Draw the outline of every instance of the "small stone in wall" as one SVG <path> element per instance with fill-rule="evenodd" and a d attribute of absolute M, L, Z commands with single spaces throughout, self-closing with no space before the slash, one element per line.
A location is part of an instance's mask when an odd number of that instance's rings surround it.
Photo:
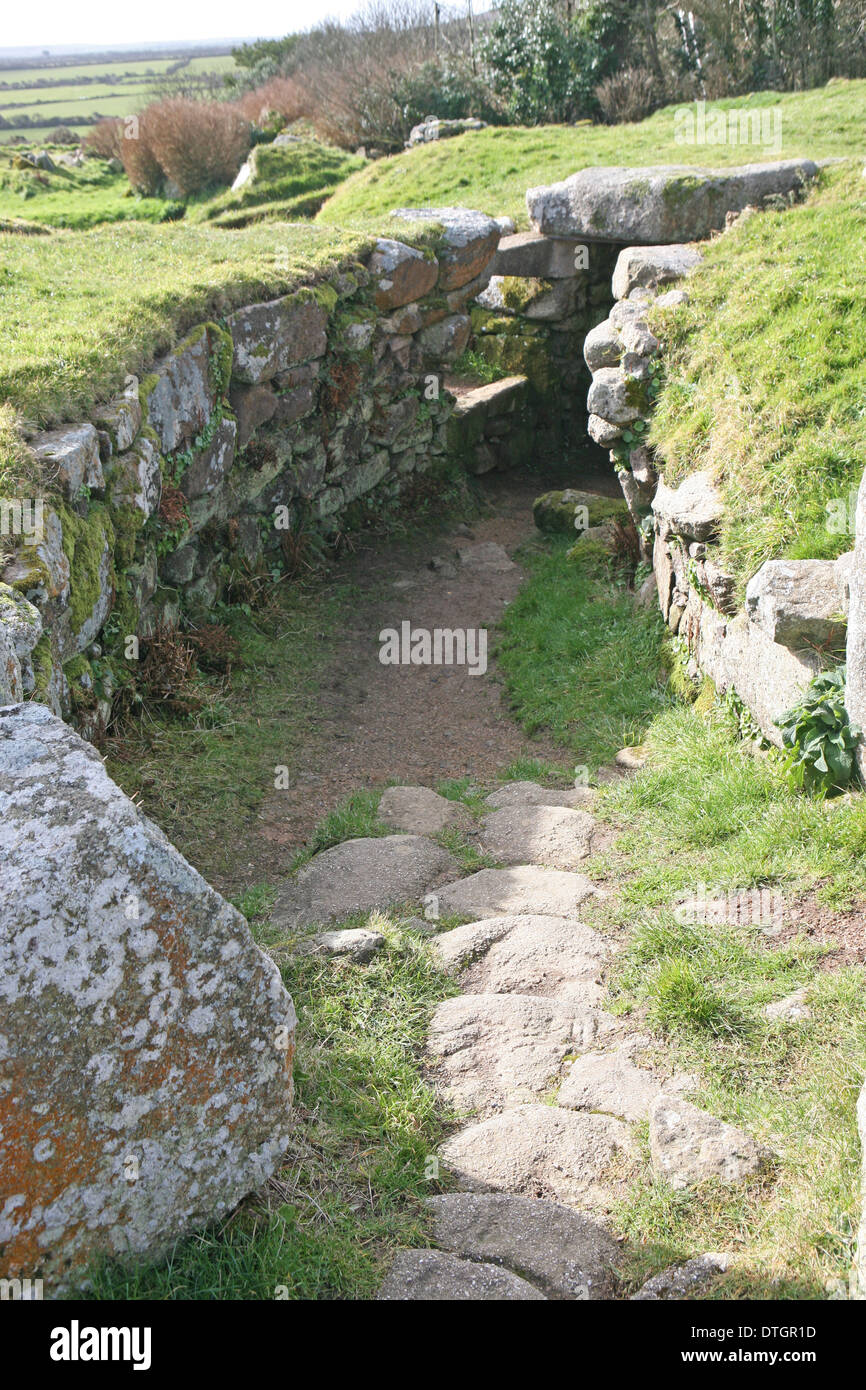
<path fill-rule="evenodd" d="M 613 275 L 612 288 L 614 299 L 626 299 L 635 288 L 654 289 L 663 283 L 682 278 L 697 266 L 702 258 L 702 251 L 697 247 L 687 244 L 627 247 L 620 252 Z"/>
<path fill-rule="evenodd" d="M 40 464 L 46 481 L 57 487 L 68 499 L 75 500 L 82 488 L 98 490 L 104 486 L 104 482 L 97 430 L 91 423 L 60 428 L 42 435 L 31 446 Z"/>
<path fill-rule="evenodd" d="M 444 291 L 456 289 L 477 277 L 491 260 L 500 239 L 500 230 L 496 220 L 480 212 L 460 207 L 440 207 L 421 209 L 402 208 L 392 211 L 391 218 L 412 222 L 440 223 L 444 228 L 444 249 L 440 255 L 439 288 Z"/>
<path fill-rule="evenodd" d="M 380 310 L 387 311 L 409 305 L 428 294 L 436 283 L 439 273 L 439 267 L 435 260 L 428 259 L 422 252 L 399 241 L 388 238 L 379 238 L 368 265 L 375 282 L 375 303 Z"/>
<path fill-rule="evenodd" d="M 846 590 L 835 562 L 826 560 L 780 560 L 768 560 L 749 581 L 746 591 L 746 609 L 752 622 L 762 629 L 772 641 L 794 649 L 818 646 L 842 640 L 845 634 Z"/>
<path fill-rule="evenodd" d="M 717 534 L 724 510 L 721 496 L 710 474 L 704 470 L 689 475 L 678 487 L 671 488 L 661 478 L 652 505 L 653 512 L 667 527 L 668 531 L 694 541 L 705 541 L 713 539 Z"/>

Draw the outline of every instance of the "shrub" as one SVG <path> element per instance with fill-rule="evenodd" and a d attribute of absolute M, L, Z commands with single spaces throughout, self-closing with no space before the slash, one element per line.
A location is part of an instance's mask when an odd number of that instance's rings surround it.
<path fill-rule="evenodd" d="M 608 77 L 595 88 L 595 96 L 605 120 L 609 124 L 641 121 L 655 109 L 655 83 L 652 73 L 644 67 L 627 66 Z"/>
<path fill-rule="evenodd" d="M 164 177 L 162 166 L 156 157 L 150 143 L 148 113 L 146 113 L 128 129 L 122 130 L 119 154 L 133 190 L 145 196 L 153 196 L 160 191 Z"/>
<path fill-rule="evenodd" d="M 92 153 L 105 158 L 123 158 L 123 122 L 119 119 L 104 119 L 97 122 L 88 133 L 84 142 L 85 148 Z"/>
<path fill-rule="evenodd" d="M 237 103 L 239 111 L 246 120 L 260 127 L 268 124 L 274 116 L 280 117 L 286 125 L 310 114 L 310 96 L 298 81 L 289 77 L 275 77 L 261 86 L 245 94 Z"/>
<path fill-rule="evenodd" d="M 79 138 L 78 134 L 63 124 L 59 124 L 52 129 L 50 133 L 52 143 L 56 144 L 73 145 L 79 145 Z"/>
<path fill-rule="evenodd" d="M 150 159 L 176 186 L 182 195 L 189 195 L 214 185 L 224 185 L 232 182 L 249 150 L 251 141 L 250 124 L 236 108 L 228 104 L 178 97 L 165 99 L 147 107 L 139 122 L 138 141 L 124 140 L 124 148 L 135 145 L 143 147 L 145 162 Z"/>

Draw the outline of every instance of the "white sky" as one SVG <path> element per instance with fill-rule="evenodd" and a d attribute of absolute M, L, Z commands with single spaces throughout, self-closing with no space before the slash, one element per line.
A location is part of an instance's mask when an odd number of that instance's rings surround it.
<path fill-rule="evenodd" d="M 237 0 L 134 0 L 43 0 L 37 5 L 20 5 L 8 0 L 0 27 L 0 44 L 3 48 L 33 46 L 50 49 L 53 45 L 86 45 L 100 48 L 129 43 L 206 41 L 241 35 L 270 37 L 305 29 L 327 17 L 345 17 L 360 8 L 359 0 L 255 0 L 249 5 L 238 5 Z"/>

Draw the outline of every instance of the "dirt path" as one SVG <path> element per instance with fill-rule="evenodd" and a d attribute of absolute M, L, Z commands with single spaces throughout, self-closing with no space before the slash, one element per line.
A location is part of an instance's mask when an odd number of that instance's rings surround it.
<path fill-rule="evenodd" d="M 303 752 L 303 763 L 290 788 L 270 795 L 259 815 L 261 838 L 275 850 L 285 872 L 285 849 L 296 850 L 304 844 L 316 823 L 353 791 L 397 781 L 435 785 L 439 779 L 469 775 L 479 780 L 492 779 L 503 767 L 520 756 L 562 762 L 564 750 L 545 738 L 529 738 L 514 724 L 503 701 L 495 662 L 489 655 L 486 675 L 470 675 L 467 666 L 394 666 L 381 664 L 379 633 L 409 620 L 414 628 L 488 628 L 488 646 L 493 646 L 495 626 L 525 577 L 518 564 L 507 570 L 474 567 L 471 552 L 486 541 L 502 546 L 509 555 L 534 533 L 531 502 L 546 488 L 567 485 L 561 476 L 499 474 L 481 483 L 488 513 L 467 523 L 456 523 L 430 541 L 374 544 L 341 562 L 338 577 L 357 587 L 358 597 L 347 627 L 337 636 L 322 683 L 322 707 Z M 615 495 L 616 479 L 610 476 L 576 478 L 571 474 L 568 485 L 589 485 Z M 457 546 L 468 548 L 470 563 L 459 563 Z"/>

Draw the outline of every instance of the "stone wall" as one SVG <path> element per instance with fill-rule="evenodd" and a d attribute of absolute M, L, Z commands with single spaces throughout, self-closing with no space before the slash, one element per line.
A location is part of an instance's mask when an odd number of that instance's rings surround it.
<path fill-rule="evenodd" d="M 392 505 L 418 480 L 459 466 L 472 473 L 520 465 L 543 449 L 563 451 L 585 444 L 583 338 L 600 299 L 609 294 L 610 248 L 594 248 L 590 261 L 574 240 L 553 242 L 541 236 L 503 238 L 496 220 L 461 208 L 394 212 L 395 238 L 380 238 L 364 261 L 335 267 L 321 282 L 196 327 L 147 373 L 87 420 L 42 434 L 31 443 L 46 482 L 40 537 L 20 536 L 0 575 L 0 700 L 39 700 L 94 739 L 105 728 L 130 643 L 186 616 L 200 621 L 234 582 L 281 567 L 289 537 L 309 529 L 331 536 Z M 469 344 L 502 380 L 486 386 L 453 377 L 453 366 Z M 396 238 L 420 227 L 427 233 L 419 247 Z"/>
<path fill-rule="evenodd" d="M 615 303 L 607 319 L 588 333 L 583 350 L 593 378 L 588 397 L 590 436 L 608 449 L 641 539 L 643 557 L 651 560 L 659 607 L 672 637 L 679 640 L 687 674 L 696 684 L 708 676 L 721 693 L 734 690 L 767 741 L 782 746 L 777 722 L 794 704 L 834 650 L 842 660 L 853 570 L 853 554 L 835 560 L 768 561 L 748 582 L 744 601 L 737 597 L 735 581 L 719 561 L 717 543 L 725 506 L 710 474 L 698 471 L 673 488 L 657 475 L 651 452 L 643 441 L 652 414 L 660 343 L 650 326 L 688 302 L 688 290 L 680 283 L 700 261 L 700 249 L 691 245 L 629 246 L 619 253 L 612 284 Z"/>

